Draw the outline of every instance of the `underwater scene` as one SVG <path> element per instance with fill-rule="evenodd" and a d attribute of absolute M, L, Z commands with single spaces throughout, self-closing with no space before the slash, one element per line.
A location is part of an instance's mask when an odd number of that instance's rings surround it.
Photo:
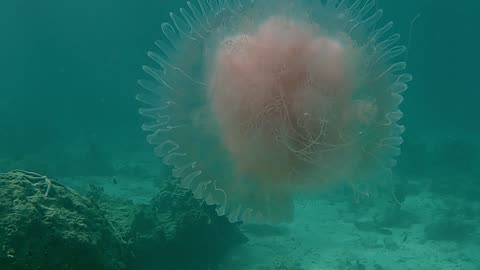
<path fill-rule="evenodd" d="M 415 270 L 480 270 L 480 93 L 477 80 L 479 68 L 478 1 L 416 0 L 125 0 L 46 1 L 20 0 L 0 2 L 0 251 L 0 270 Z"/>

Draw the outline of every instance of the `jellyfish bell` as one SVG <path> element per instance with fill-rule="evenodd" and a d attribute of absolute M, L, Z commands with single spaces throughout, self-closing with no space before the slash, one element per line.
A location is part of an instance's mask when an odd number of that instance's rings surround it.
<path fill-rule="evenodd" d="M 227 216 L 230 221 L 277 223 L 293 220 L 293 197 L 304 192 L 320 191 L 329 185 L 343 181 L 366 181 L 370 179 L 383 179 L 395 164 L 395 159 L 400 153 L 401 135 L 404 129 L 398 122 L 403 115 L 398 107 L 402 101 L 401 92 L 405 91 L 412 77 L 405 72 L 406 64 L 396 59 L 406 51 L 405 46 L 397 45 L 399 34 L 388 34 L 393 24 L 379 25 L 383 12 L 375 8 L 375 0 L 333 0 L 323 1 L 263 0 L 199 0 L 187 3 L 187 8 L 170 14 L 171 22 L 162 24 L 163 38 L 155 42 L 159 50 L 147 54 L 156 63 L 156 67 L 144 66 L 144 70 L 151 78 L 138 81 L 145 90 L 136 97 L 146 105 L 139 113 L 150 119 L 141 127 L 149 133 L 146 140 L 155 146 L 155 153 L 167 165 L 171 167 L 173 176 L 179 178 L 182 186 L 191 190 L 196 198 L 203 199 L 208 205 L 216 205 L 217 214 Z"/>

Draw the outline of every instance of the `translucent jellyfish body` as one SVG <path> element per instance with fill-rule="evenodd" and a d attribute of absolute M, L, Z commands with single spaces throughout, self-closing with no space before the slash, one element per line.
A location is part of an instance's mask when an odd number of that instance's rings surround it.
<path fill-rule="evenodd" d="M 343 1 L 339 0 L 316 1 L 270 0 L 200 0 L 189 3 L 176 14 L 170 12 L 171 22 L 161 24 L 163 38 L 157 41 L 158 50 L 147 53 L 156 63 L 155 67 L 143 66 L 151 78 L 139 81 L 144 90 L 137 98 L 147 106 L 139 111 L 149 119 L 142 128 L 150 133 L 146 139 L 155 146 L 155 152 L 180 180 L 181 184 L 192 191 L 195 197 L 216 206 L 217 213 L 228 217 L 230 221 L 264 222 L 273 223 L 290 221 L 293 216 L 293 200 L 295 195 L 307 191 L 321 190 L 328 184 L 343 181 L 364 181 L 374 178 L 387 177 L 400 152 L 401 136 L 404 129 L 398 122 L 403 115 L 398 107 L 411 76 L 405 72 L 406 63 L 397 59 L 406 51 L 406 46 L 398 45 L 399 34 L 389 34 L 393 23 L 379 24 L 383 11 L 376 8 L 374 0 Z"/>

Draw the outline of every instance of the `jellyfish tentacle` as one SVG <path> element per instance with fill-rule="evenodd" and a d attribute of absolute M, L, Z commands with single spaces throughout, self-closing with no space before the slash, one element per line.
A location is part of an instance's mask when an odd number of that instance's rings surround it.
<path fill-rule="evenodd" d="M 393 22 L 388 22 L 383 26 L 372 32 L 372 34 L 368 37 L 367 41 L 366 46 L 372 46 L 385 34 L 392 29 L 393 25 L 394 25 Z"/>
<path fill-rule="evenodd" d="M 357 19 L 360 20 L 366 16 L 376 5 L 376 1 L 374 0 L 366 0 L 363 7 L 359 10 L 357 15 Z"/>
<path fill-rule="evenodd" d="M 380 20 L 383 15 L 383 10 L 379 9 L 381 10 L 378 10 L 369 17 L 368 17 L 365 19 L 356 23 L 356 24 L 352 26 L 349 32 L 352 36 L 355 29 L 363 27 L 365 29 L 367 29 L 373 26 Z"/>
<path fill-rule="evenodd" d="M 392 47 L 384 52 L 383 54 L 376 58 L 375 62 L 372 64 L 374 65 L 378 63 L 380 61 L 387 62 L 405 53 L 407 49 L 406 46 L 402 45 L 398 45 L 393 47 Z"/>
<path fill-rule="evenodd" d="M 406 68 L 406 62 L 398 62 L 391 65 L 384 71 L 375 78 L 379 79 L 395 72 L 401 72 L 405 70 Z"/>
<path fill-rule="evenodd" d="M 192 18 L 190 23 L 193 27 L 197 27 L 197 32 L 204 40 L 207 33 L 207 36 L 209 31 L 208 29 L 208 25 L 203 14 L 200 4 L 196 5 L 191 2 L 192 1 L 187 1 L 187 5 L 192 13 L 193 14 L 193 18 Z"/>
<path fill-rule="evenodd" d="M 180 13 L 183 17 L 184 19 L 187 23 L 189 28 L 190 28 L 191 33 L 197 35 L 197 37 L 193 37 L 196 39 L 198 38 L 205 39 L 205 38 L 202 34 L 202 32 L 205 32 L 203 25 L 201 21 L 196 21 L 194 13 L 194 8 L 193 10 L 191 6 L 189 6 L 190 12 L 187 10 L 183 8 L 180 9 Z"/>
<path fill-rule="evenodd" d="M 163 76 L 161 75 L 165 72 L 162 70 L 154 69 L 154 68 L 147 66 L 143 66 L 142 69 L 149 75 L 163 86 L 167 87 L 168 89 L 175 90 L 169 83 L 165 81 L 165 76 Z"/>
<path fill-rule="evenodd" d="M 388 89 L 389 92 L 400 94 L 408 89 L 408 87 L 407 83 L 411 81 L 412 81 L 413 77 L 409 74 L 405 73 L 398 76 L 394 83 L 392 83 L 390 87 Z"/>
<path fill-rule="evenodd" d="M 189 75 L 181 68 L 177 66 L 172 65 L 167 59 L 167 58 L 156 53 L 151 51 L 150 51 L 146 53 L 148 54 L 147 55 L 159 65 L 163 69 L 165 73 L 169 71 L 169 70 L 173 72 L 178 72 L 179 73 L 187 79 L 196 84 L 203 85 L 206 83 L 196 80 Z M 175 88 L 171 87 L 171 86 L 167 88 L 173 89 Z M 162 44 L 159 41 L 158 44 Z M 168 85 L 170 84 L 166 83 L 164 84 Z"/>
<path fill-rule="evenodd" d="M 397 33 L 392 35 L 383 41 L 379 43 L 376 45 L 377 49 L 381 50 L 382 51 L 386 50 L 392 46 L 400 40 L 400 35 Z"/>
<path fill-rule="evenodd" d="M 164 36 L 172 47 L 176 50 L 180 49 L 178 47 L 180 38 L 176 32 L 175 29 L 170 23 L 165 22 L 161 24 L 161 29 Z"/>
<path fill-rule="evenodd" d="M 137 81 L 140 86 L 144 89 L 148 91 L 150 94 L 160 97 L 160 99 L 164 99 L 161 97 L 163 96 L 163 92 L 167 90 L 166 88 L 161 86 L 162 85 L 155 83 L 153 83 L 149 80 L 141 79 Z"/>
<path fill-rule="evenodd" d="M 359 7 L 364 0 L 357 0 L 354 2 L 348 7 L 348 11 L 349 11 L 351 15 L 351 19 L 353 19 L 355 18 L 358 11 L 360 10 Z"/>
<path fill-rule="evenodd" d="M 168 45 L 165 41 L 161 40 L 157 40 L 153 43 L 158 47 L 160 53 L 156 52 L 163 58 L 163 61 L 167 62 L 170 66 L 172 65 L 171 61 L 168 56 L 172 54 L 174 49 L 171 45 Z"/>
<path fill-rule="evenodd" d="M 173 28 L 178 30 L 179 35 L 181 35 L 185 38 L 196 40 L 196 38 L 191 34 L 194 34 L 194 30 L 190 27 L 189 23 L 180 17 L 175 13 L 174 12 L 170 12 L 170 17 L 175 27 Z M 178 11 L 182 14 L 182 9 Z"/>

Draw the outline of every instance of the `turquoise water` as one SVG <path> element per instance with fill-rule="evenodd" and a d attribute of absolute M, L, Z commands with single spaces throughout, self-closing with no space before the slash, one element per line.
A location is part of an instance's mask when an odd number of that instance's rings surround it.
<path fill-rule="evenodd" d="M 290 225 L 267 227 L 245 226 L 240 228 L 250 240 L 237 246 L 216 262 L 207 265 L 213 269 L 451 269 L 480 270 L 480 230 L 480 146 L 478 140 L 480 134 L 478 76 L 478 63 L 480 59 L 477 15 L 480 5 L 477 1 L 379 0 L 378 6 L 385 10 L 385 17 L 395 22 L 395 30 L 401 34 L 403 43 L 409 43 L 408 70 L 414 77 L 401 107 L 406 116 L 401 121 L 406 127 L 405 142 L 395 175 L 399 203 L 388 204 L 391 197 L 380 196 L 377 201 L 372 194 L 357 205 L 348 188 L 307 201 L 299 200 L 296 222 Z M 148 203 L 158 185 L 168 174 L 159 161 L 155 159 L 140 127 L 142 120 L 137 112 L 139 104 L 134 98 L 139 90 L 137 79 L 145 77 L 140 67 L 146 62 L 145 53 L 161 35 L 160 24 L 168 18 L 168 12 L 182 7 L 181 1 L 59 1 L 35 1 L 19 0 L 0 3 L 0 92 L 0 172 L 21 169 L 36 172 L 72 186 L 83 193 L 91 183 L 103 187 L 108 195 L 130 199 L 137 203 Z M 186 259 L 196 256 L 195 251 L 181 255 Z M 147 269 L 163 269 L 161 260 L 157 265 Z M 197 269 L 208 269 L 205 265 Z"/>

